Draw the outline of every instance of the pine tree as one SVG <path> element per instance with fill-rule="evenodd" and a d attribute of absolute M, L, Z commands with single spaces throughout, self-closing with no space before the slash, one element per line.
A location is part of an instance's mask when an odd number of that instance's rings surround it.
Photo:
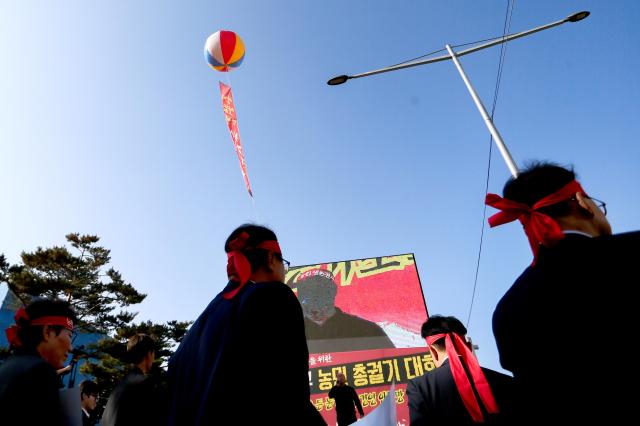
<path fill-rule="evenodd" d="M 107 396 L 113 388 L 127 373 L 126 344 L 128 338 L 136 333 L 145 333 L 153 336 L 157 340 L 156 369 L 160 368 L 187 331 L 190 322 L 170 321 L 162 325 L 150 322 L 132 323 L 137 314 L 126 309 L 142 302 L 146 296 L 124 280 L 120 272 L 109 266 L 110 251 L 98 245 L 99 239 L 96 235 L 67 234 L 66 239 L 72 249 L 62 246 L 47 248 L 38 247 L 35 251 L 21 253 L 21 264 L 9 265 L 4 255 L 0 255 L 0 283 L 5 282 L 16 299 L 17 305 L 26 305 L 36 297 L 56 298 L 67 301 L 78 315 L 78 332 L 96 334 L 103 337 L 97 342 L 83 349 L 85 361 L 80 371 L 94 377 L 101 389 L 101 396 Z"/>

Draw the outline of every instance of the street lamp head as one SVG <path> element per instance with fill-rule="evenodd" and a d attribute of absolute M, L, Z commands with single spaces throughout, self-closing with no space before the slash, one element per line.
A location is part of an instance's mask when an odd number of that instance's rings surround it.
<path fill-rule="evenodd" d="M 566 18 L 566 21 L 571 22 L 576 22 L 580 21 L 584 19 L 590 15 L 590 11 L 582 11 L 574 14 Z"/>
<path fill-rule="evenodd" d="M 339 85 L 345 83 L 349 78 L 349 76 L 345 75 L 339 75 L 341 76 L 337 76 L 331 79 L 326 83 L 329 85 Z"/>

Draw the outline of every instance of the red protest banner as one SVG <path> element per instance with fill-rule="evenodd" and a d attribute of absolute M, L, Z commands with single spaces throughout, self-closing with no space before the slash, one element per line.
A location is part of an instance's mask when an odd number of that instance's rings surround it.
<path fill-rule="evenodd" d="M 231 136 L 235 150 L 239 160 L 242 173 L 246 187 L 251 197 L 253 197 L 251 188 L 248 176 L 246 163 L 240 139 L 235 108 L 231 88 L 219 81 L 222 100 L 223 109 L 225 117 Z"/>

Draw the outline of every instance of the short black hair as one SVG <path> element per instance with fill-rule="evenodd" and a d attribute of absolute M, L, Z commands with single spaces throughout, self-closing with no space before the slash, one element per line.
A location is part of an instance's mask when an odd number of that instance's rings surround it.
<path fill-rule="evenodd" d="M 35 349 L 44 338 L 43 333 L 45 325 L 31 325 L 31 321 L 47 316 L 60 316 L 70 318 L 74 324 L 78 321 L 76 315 L 68 303 L 64 301 L 55 299 L 36 299 L 25 308 L 28 319 L 21 318 L 17 320 L 18 330 L 18 336 L 23 347 L 27 349 Z M 59 325 L 48 326 L 53 329 L 56 335 L 60 334 L 64 327 Z"/>
<path fill-rule="evenodd" d="M 421 334 L 423 338 L 434 335 L 445 333 L 455 333 L 462 337 L 463 337 L 467 334 L 467 330 L 460 320 L 452 316 L 433 315 L 428 318 L 426 322 L 422 324 Z M 434 345 L 443 346 L 439 339 Z"/>
<path fill-rule="evenodd" d="M 99 391 L 98 390 L 98 385 L 94 382 L 90 380 L 85 380 L 80 383 L 80 387 L 81 395 L 84 394 L 88 396 L 92 394 L 97 395 L 98 395 Z"/>
<path fill-rule="evenodd" d="M 512 177 L 505 185 L 503 191 L 504 198 L 525 204 L 531 207 L 538 201 L 547 196 L 557 191 L 572 181 L 575 180 L 576 176 L 572 168 L 565 168 L 555 163 L 535 161 L 530 163 L 519 173 L 517 177 Z M 540 209 L 540 211 L 552 217 L 560 217 L 565 216 L 571 213 L 571 207 L 568 201 L 565 201 Z"/>
<path fill-rule="evenodd" d="M 150 352 L 155 352 L 156 343 L 154 338 L 146 334 L 138 333 L 129 338 L 127 345 L 127 357 L 131 363 L 136 364 L 140 363 L 148 354 Z"/>
<path fill-rule="evenodd" d="M 233 231 L 226 240 L 224 248 L 227 253 L 231 251 L 229 243 L 236 238 L 244 231 L 248 236 L 245 248 L 241 250 L 247 258 L 253 271 L 254 271 L 268 264 L 268 250 L 255 248 L 257 245 L 263 242 L 272 240 L 277 242 L 277 238 L 274 232 L 270 229 L 261 225 L 251 224 L 243 224 Z"/>

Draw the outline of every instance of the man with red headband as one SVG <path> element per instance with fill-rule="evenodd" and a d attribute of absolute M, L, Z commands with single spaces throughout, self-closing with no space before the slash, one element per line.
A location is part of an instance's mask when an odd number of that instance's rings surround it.
<path fill-rule="evenodd" d="M 285 425 L 325 425 L 323 419 L 310 401 L 308 355 L 302 310 L 292 290 L 283 283 L 288 262 L 284 259 L 275 234 L 265 227 L 250 224 L 241 226 L 231 233 L 225 244 L 228 259 L 227 272 L 229 283 L 213 300 L 192 326 L 169 362 L 168 372 L 170 393 L 169 424 L 178 426 L 226 424 L 247 425 L 270 424 Z"/>
<path fill-rule="evenodd" d="M 635 393 L 620 392 L 630 383 L 637 383 L 637 368 L 625 368 L 625 359 L 635 359 L 626 348 L 619 350 L 637 332 L 636 299 L 632 292 L 639 282 L 637 267 L 640 256 L 640 232 L 613 235 L 606 214 L 605 204 L 592 197 L 577 181 L 574 172 L 548 162 L 530 166 L 504 186 L 504 199 L 494 194 L 487 194 L 487 204 L 501 210 L 488 220 L 492 227 L 516 220 L 522 223 L 534 255 L 533 263 L 522 274 L 499 302 L 493 316 L 493 327 L 502 366 L 513 373 L 517 389 L 519 421 L 524 424 L 556 422 L 560 424 L 590 424 L 599 421 L 615 425 L 617 415 L 622 419 L 636 418 L 635 403 L 624 399 Z M 618 371 L 600 372 L 604 359 L 613 361 L 608 368 Z"/>
<path fill-rule="evenodd" d="M 37 300 L 25 308 L 18 309 L 15 317 L 16 324 L 6 330 L 7 337 L 14 354 L 0 366 L 0 418 L 2 424 L 37 425 L 62 425 L 64 420 L 59 397 L 60 382 L 56 370 L 63 368 L 69 353 L 72 349 L 72 335 L 76 316 L 67 303 L 61 301 L 45 300 Z"/>
<path fill-rule="evenodd" d="M 407 386 L 407 393 L 409 400 L 411 426 L 420 426 L 469 425 L 477 423 L 509 425 L 510 399 L 513 378 L 489 369 L 480 367 L 465 337 L 467 330 L 457 318 L 432 315 L 422 326 L 421 334 L 426 340 L 436 368 L 417 378 L 410 381 Z"/>

